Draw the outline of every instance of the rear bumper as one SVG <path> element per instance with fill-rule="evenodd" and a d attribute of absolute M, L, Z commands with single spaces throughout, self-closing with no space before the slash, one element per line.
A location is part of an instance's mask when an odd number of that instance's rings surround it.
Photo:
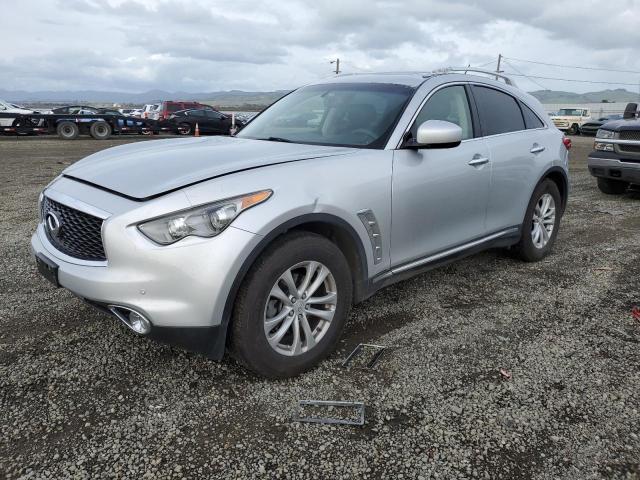
<path fill-rule="evenodd" d="M 591 176 L 623 181 L 635 184 L 640 184 L 640 163 L 625 162 L 612 158 L 602 158 L 599 154 L 595 157 L 595 151 L 588 159 L 588 168 Z"/>

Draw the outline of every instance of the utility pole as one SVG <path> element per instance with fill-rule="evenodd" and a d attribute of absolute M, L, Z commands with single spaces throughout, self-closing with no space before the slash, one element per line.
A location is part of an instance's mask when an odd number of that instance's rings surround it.
<path fill-rule="evenodd" d="M 340 73 L 340 60 L 338 57 L 336 60 L 332 61 L 330 61 L 330 64 L 336 64 L 335 73 L 336 75 Z"/>
<path fill-rule="evenodd" d="M 503 72 L 504 71 L 500 70 L 502 58 L 502 56 L 503 55 L 499 54 L 497 64 L 496 73 L 498 74 Z M 496 80 L 498 80 L 498 76 L 496 75 Z"/>

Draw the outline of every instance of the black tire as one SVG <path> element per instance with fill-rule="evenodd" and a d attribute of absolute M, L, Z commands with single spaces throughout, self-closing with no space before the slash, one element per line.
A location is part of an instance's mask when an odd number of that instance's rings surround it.
<path fill-rule="evenodd" d="M 73 122 L 67 121 L 63 121 L 58 124 L 56 128 L 57 135 L 61 138 L 67 140 L 73 140 L 78 137 L 80 132 L 77 124 Z"/>
<path fill-rule="evenodd" d="M 557 185 L 551 179 L 544 179 L 536 188 L 529 202 L 523 223 L 521 238 L 514 250 L 518 257 L 524 261 L 529 262 L 533 262 L 540 261 L 549 254 L 553 246 L 558 233 L 562 213 L 562 199 Z M 555 220 L 551 234 L 547 243 L 543 247 L 539 248 L 535 245 L 532 237 L 533 219 L 536 206 L 541 198 L 544 194 L 549 194 L 553 198 L 555 205 Z"/>
<path fill-rule="evenodd" d="M 231 350 L 235 358 L 248 369 L 262 376 L 273 378 L 283 378 L 295 376 L 313 367 L 333 351 L 342 332 L 352 301 L 352 282 L 350 268 L 341 250 L 333 243 L 323 236 L 306 232 L 297 232 L 285 236 L 277 240 L 267 248 L 250 269 L 236 297 L 231 329 Z M 265 313 L 271 289 L 286 270 L 304 261 L 318 261 L 329 269 L 335 281 L 337 296 L 334 315 L 325 334 L 314 347 L 303 353 L 293 356 L 288 356 L 278 352 L 268 343 L 264 329 Z"/>
<path fill-rule="evenodd" d="M 629 182 L 598 177 L 597 182 L 598 187 L 601 192 L 610 195 L 619 195 L 625 193 L 629 186 Z"/>
<path fill-rule="evenodd" d="M 572 135 L 577 135 L 579 131 L 579 128 L 577 124 L 573 124 L 567 131 L 567 134 Z"/>
<path fill-rule="evenodd" d="M 107 122 L 103 121 L 97 121 L 92 123 L 90 127 L 90 134 L 94 139 L 99 140 L 105 140 L 111 137 L 112 132 L 112 128 Z"/>
<path fill-rule="evenodd" d="M 190 135 L 191 133 L 192 128 L 190 124 L 186 122 L 185 122 L 178 124 L 178 133 L 182 135 Z"/>

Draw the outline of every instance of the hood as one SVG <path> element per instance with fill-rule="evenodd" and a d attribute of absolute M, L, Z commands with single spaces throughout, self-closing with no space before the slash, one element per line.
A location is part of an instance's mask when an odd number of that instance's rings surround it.
<path fill-rule="evenodd" d="M 609 130 L 619 131 L 626 130 L 640 130 L 640 119 L 635 119 L 634 118 L 630 119 L 610 120 L 603 124 L 602 127 Z"/>
<path fill-rule="evenodd" d="M 137 142 L 108 149 L 89 156 L 64 170 L 64 175 L 120 194 L 135 200 L 149 199 L 176 189 L 220 176 L 244 170 L 282 163 L 348 154 L 358 150 L 351 148 L 331 147 L 224 137 L 192 138 Z"/>

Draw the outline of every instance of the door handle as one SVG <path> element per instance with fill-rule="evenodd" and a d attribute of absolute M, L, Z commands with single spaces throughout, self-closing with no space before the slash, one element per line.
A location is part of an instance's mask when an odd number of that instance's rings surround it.
<path fill-rule="evenodd" d="M 483 165 L 489 162 L 489 158 L 485 157 L 483 157 L 479 154 L 475 154 L 477 155 L 474 155 L 473 159 L 468 162 L 468 165 L 476 167 L 482 165 Z"/>
<path fill-rule="evenodd" d="M 539 144 L 534 144 L 529 153 L 536 154 L 543 152 L 545 149 L 545 147 L 541 146 L 537 145 Z"/>

